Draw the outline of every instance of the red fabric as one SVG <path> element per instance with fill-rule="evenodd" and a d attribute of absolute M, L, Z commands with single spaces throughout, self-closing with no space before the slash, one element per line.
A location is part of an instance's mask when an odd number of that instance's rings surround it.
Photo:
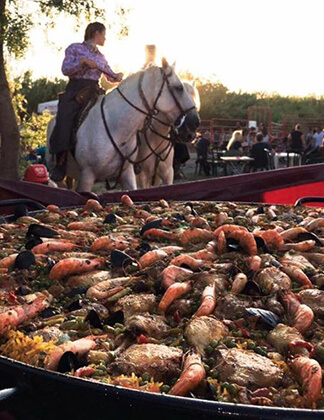
<path fill-rule="evenodd" d="M 196 181 L 129 192 L 130 197 L 135 201 L 156 201 L 162 198 L 169 200 L 205 200 L 228 201 L 255 202 L 294 204 L 297 199 L 306 196 L 324 196 L 324 164 L 317 164 L 270 171 Z M 33 183 L 17 181 L 0 180 L 0 200 L 16 198 L 28 198 L 39 202 L 44 205 L 55 204 L 62 207 L 83 205 L 91 195 L 90 193 L 82 195 L 75 192 Z M 109 203 L 119 202 L 121 195 L 126 192 L 108 192 L 99 196 Z"/>

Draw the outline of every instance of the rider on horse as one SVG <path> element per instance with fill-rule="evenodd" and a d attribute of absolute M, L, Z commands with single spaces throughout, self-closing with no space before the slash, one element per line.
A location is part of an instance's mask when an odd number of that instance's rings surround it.
<path fill-rule="evenodd" d="M 74 135 L 73 131 L 77 115 L 91 96 L 103 93 L 99 86 L 98 82 L 102 74 L 111 82 L 120 82 L 123 77 L 122 73 L 114 73 L 108 64 L 106 59 L 102 53 L 98 50 L 97 45 L 103 46 L 105 42 L 106 29 L 104 25 L 98 22 L 94 22 L 89 24 L 86 29 L 83 43 L 76 43 L 72 44 L 66 49 L 62 69 L 63 74 L 69 77 L 69 81 L 65 92 L 59 96 L 58 112 L 56 118 L 56 125 L 50 139 L 50 152 L 56 155 L 56 165 L 51 174 L 51 178 L 55 181 L 62 181 L 66 174 L 66 165 L 67 153 L 74 148 Z"/>

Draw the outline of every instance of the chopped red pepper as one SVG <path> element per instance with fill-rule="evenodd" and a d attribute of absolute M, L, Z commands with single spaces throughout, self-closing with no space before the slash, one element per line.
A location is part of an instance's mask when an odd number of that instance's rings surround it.
<path fill-rule="evenodd" d="M 137 336 L 136 340 L 138 344 L 145 344 L 149 343 L 149 339 L 144 335 L 142 334 L 138 336 Z"/>

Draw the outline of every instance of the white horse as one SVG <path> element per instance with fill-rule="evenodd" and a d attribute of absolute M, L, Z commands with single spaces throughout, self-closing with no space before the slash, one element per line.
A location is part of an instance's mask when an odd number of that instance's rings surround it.
<path fill-rule="evenodd" d="M 100 97 L 78 130 L 75 157 L 81 172 L 76 191 L 91 191 L 94 181 L 116 178 L 123 189 L 131 190 L 136 189 L 136 181 L 133 164 L 137 158 L 138 150 L 136 134 L 148 120 L 160 121 L 156 114 L 163 114 L 168 124 L 172 126 L 180 119 L 186 119 L 186 124 L 196 130 L 199 124 L 199 117 L 193 100 L 188 94 L 172 67 L 163 58 L 162 67 L 151 67 L 144 71 L 132 75 L 126 79 L 115 89 L 108 94 Z"/>
<path fill-rule="evenodd" d="M 174 153 L 174 146 L 169 136 L 171 127 L 160 123 L 159 121 L 153 120 L 151 126 L 147 128 L 144 132 L 139 134 L 140 138 L 139 150 L 136 161 L 140 162 L 141 172 L 136 176 L 137 188 L 148 188 L 154 185 L 165 184 L 169 185 L 173 183 L 174 175 L 173 163 Z M 188 123 L 184 120 L 184 124 L 177 130 L 176 140 L 183 143 L 191 141 L 194 137 L 197 127 L 188 127 Z M 199 93 L 195 86 L 195 83 L 191 84 L 183 82 L 185 89 L 194 102 L 198 112 L 200 108 L 200 100 Z M 162 115 L 158 115 L 164 123 L 167 123 L 167 118 Z"/>

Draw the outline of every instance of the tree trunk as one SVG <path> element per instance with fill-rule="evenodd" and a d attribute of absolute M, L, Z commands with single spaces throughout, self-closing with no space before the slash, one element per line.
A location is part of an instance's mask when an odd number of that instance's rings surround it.
<path fill-rule="evenodd" d="M 1 141 L 0 156 L 0 178 L 9 179 L 19 179 L 19 171 L 18 164 L 20 141 L 19 131 L 13 106 L 9 87 L 5 70 L 3 38 L 2 35 L 3 29 L 0 25 L 0 137 Z M 0 0 L 0 17 L 2 17 L 4 13 L 6 0 Z"/>

